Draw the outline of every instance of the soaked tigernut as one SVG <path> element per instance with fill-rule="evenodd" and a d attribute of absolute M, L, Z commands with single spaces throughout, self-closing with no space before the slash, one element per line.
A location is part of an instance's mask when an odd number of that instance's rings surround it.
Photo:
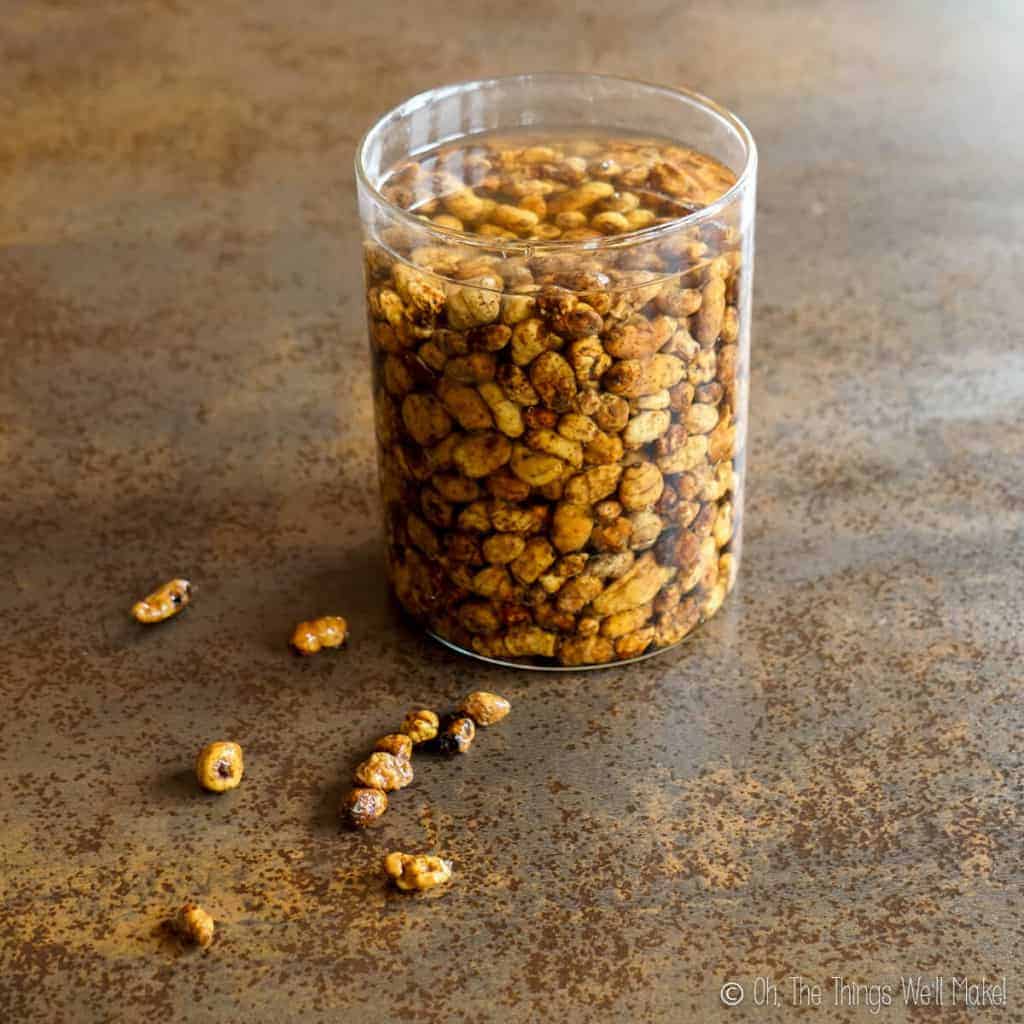
<path fill-rule="evenodd" d="M 244 774 L 243 753 L 241 746 L 236 743 L 228 741 L 217 741 L 205 746 L 198 755 L 195 766 L 195 772 L 200 785 L 212 792 L 223 792 L 238 787 Z"/>
<path fill-rule="evenodd" d="M 380 751 L 373 753 L 354 769 L 354 781 L 363 787 L 382 790 L 387 792 L 407 787 L 413 780 L 413 769 L 409 759 Z"/>
<path fill-rule="evenodd" d="M 416 745 L 432 740 L 438 735 L 439 719 L 436 713 L 427 709 L 414 709 L 407 714 L 400 730 Z"/>
<path fill-rule="evenodd" d="M 489 726 L 497 723 L 509 714 L 511 706 L 508 700 L 496 694 L 485 691 L 474 691 L 466 696 L 459 705 L 459 710 L 466 714 L 479 726 Z"/>
<path fill-rule="evenodd" d="M 397 888 L 404 892 L 425 891 L 447 883 L 452 876 L 452 862 L 433 855 L 410 855 L 399 852 L 391 852 L 384 859 L 384 872 L 392 878 Z"/>
<path fill-rule="evenodd" d="M 388 805 L 388 796 L 382 789 L 369 787 L 359 787 L 351 790 L 347 795 L 342 804 L 342 813 L 353 826 L 359 828 L 364 828 L 376 821 L 386 812 Z"/>
<path fill-rule="evenodd" d="M 411 758 L 413 750 L 413 741 L 409 736 L 402 733 L 394 733 L 383 736 L 375 742 L 374 750 L 389 753 L 397 757 Z"/>
<path fill-rule="evenodd" d="M 189 604 L 192 590 L 190 582 L 184 579 L 173 579 L 163 585 L 132 607 L 132 615 L 139 623 L 150 624 L 163 621 L 175 615 Z"/>
<path fill-rule="evenodd" d="M 324 648 L 336 648 L 343 645 L 347 637 L 348 629 L 346 620 L 339 616 L 326 616 L 314 620 L 301 622 L 296 626 L 291 639 L 291 645 L 303 655 L 312 655 Z"/>
<path fill-rule="evenodd" d="M 441 753 L 448 755 L 464 754 L 468 752 L 475 737 L 475 727 L 474 722 L 470 717 L 460 716 L 451 719 L 439 735 L 438 740 L 438 748 Z"/>
<path fill-rule="evenodd" d="M 174 928 L 185 940 L 205 949 L 211 945 L 214 938 L 215 926 L 213 917 L 199 904 L 192 902 L 186 902 L 178 911 L 173 921 Z"/>

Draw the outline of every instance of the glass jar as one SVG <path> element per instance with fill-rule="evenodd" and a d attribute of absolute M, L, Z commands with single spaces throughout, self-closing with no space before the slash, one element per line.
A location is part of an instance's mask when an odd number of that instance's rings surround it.
<path fill-rule="evenodd" d="M 740 120 L 710 101 L 690 92 L 603 76 L 554 73 L 493 79 L 441 88 L 410 99 L 375 123 L 357 150 L 357 181 L 362 224 L 379 468 L 390 584 L 402 608 L 434 636 L 457 650 L 499 663 L 538 668 L 580 668 L 627 662 L 673 647 L 718 610 L 737 579 L 741 544 L 756 164 L 754 141 Z"/>

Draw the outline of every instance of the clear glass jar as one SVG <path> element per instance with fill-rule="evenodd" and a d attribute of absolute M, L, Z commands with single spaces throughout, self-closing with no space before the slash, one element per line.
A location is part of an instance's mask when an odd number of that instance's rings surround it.
<path fill-rule="evenodd" d="M 736 117 L 697 94 L 594 74 L 536 74 L 466 83 L 421 94 L 382 117 L 363 139 L 356 159 L 389 581 L 401 606 L 432 635 L 460 651 L 500 663 L 537 668 L 579 668 L 626 662 L 671 648 L 717 611 L 736 580 L 741 544 L 756 164 L 754 140 Z"/>

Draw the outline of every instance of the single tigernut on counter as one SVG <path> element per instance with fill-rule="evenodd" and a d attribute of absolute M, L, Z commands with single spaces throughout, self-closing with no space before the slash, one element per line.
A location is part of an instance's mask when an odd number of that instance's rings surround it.
<path fill-rule="evenodd" d="M 342 803 L 341 814 L 351 825 L 357 828 L 364 828 L 381 818 L 388 808 L 388 798 L 386 792 L 377 788 L 361 787 L 352 789 L 346 796 Z"/>
<path fill-rule="evenodd" d="M 204 949 L 209 947 L 213 942 L 215 931 L 215 925 L 213 917 L 199 904 L 189 901 L 184 904 L 177 912 L 172 922 L 175 931 L 187 941 Z"/>
<path fill-rule="evenodd" d="M 294 629 L 291 640 L 292 647 L 303 655 L 312 655 L 324 648 L 337 648 L 343 645 L 347 639 L 348 629 L 346 620 L 339 616 L 326 616 L 313 620 L 300 622 Z"/>
<path fill-rule="evenodd" d="M 427 709 L 415 709 L 408 712 L 401 726 L 401 732 L 407 736 L 415 746 L 432 740 L 437 736 L 439 725 L 439 716 L 434 712 Z"/>
<path fill-rule="evenodd" d="M 175 615 L 189 604 L 192 590 L 190 582 L 184 579 L 172 579 L 142 600 L 134 604 L 131 611 L 134 618 L 140 623 L 149 624 L 163 621 Z"/>
<path fill-rule="evenodd" d="M 472 718 L 476 725 L 485 727 L 495 724 L 505 718 L 511 710 L 510 702 L 499 695 L 486 691 L 474 691 L 466 696 L 459 704 L 459 710 Z"/>
<path fill-rule="evenodd" d="M 361 786 L 388 792 L 406 787 L 413 781 L 413 771 L 410 759 L 379 751 L 373 753 L 354 769 L 354 780 Z"/>
<path fill-rule="evenodd" d="M 200 785 L 209 791 L 220 793 L 236 788 L 240 783 L 244 773 L 243 752 L 241 746 L 236 743 L 228 741 L 217 741 L 207 745 L 198 754 L 195 765 L 195 774 Z"/>
<path fill-rule="evenodd" d="M 394 882 L 397 888 L 404 892 L 425 891 L 447 883 L 452 875 L 452 862 L 433 855 L 410 855 L 396 851 L 388 854 L 384 860 L 384 871 Z"/>
<path fill-rule="evenodd" d="M 472 718 L 465 716 L 455 716 L 448 721 L 438 736 L 438 748 L 441 753 L 450 756 L 468 752 L 475 737 L 475 726 Z"/>
<path fill-rule="evenodd" d="M 389 753 L 397 757 L 409 759 L 412 755 L 413 749 L 413 743 L 410 737 L 402 733 L 393 733 L 384 736 L 377 740 L 374 746 L 374 751 Z"/>

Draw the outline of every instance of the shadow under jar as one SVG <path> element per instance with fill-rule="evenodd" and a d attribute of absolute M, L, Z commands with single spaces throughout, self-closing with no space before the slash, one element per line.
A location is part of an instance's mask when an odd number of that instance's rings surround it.
<path fill-rule="evenodd" d="M 361 142 L 357 162 L 380 476 L 390 583 L 400 604 L 438 640 L 485 659 L 532 668 L 590 667 L 628 661 L 672 647 L 718 610 L 737 579 L 741 542 L 756 154 L 749 132 L 735 117 L 697 94 L 598 75 L 538 74 L 466 83 L 419 95 L 382 117 Z"/>

